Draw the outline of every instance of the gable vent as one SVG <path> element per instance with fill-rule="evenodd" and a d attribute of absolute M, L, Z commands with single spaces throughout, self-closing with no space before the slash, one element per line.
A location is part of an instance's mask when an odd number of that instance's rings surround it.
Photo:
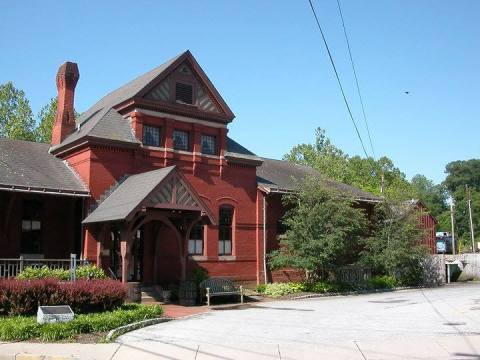
<path fill-rule="evenodd" d="M 175 94 L 175 100 L 180 103 L 189 104 L 193 104 L 193 89 L 192 85 L 178 82 L 176 83 Z"/>

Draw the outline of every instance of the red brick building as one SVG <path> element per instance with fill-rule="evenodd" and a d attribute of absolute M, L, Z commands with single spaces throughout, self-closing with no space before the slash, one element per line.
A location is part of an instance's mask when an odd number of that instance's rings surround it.
<path fill-rule="evenodd" d="M 78 118 L 74 119 L 74 94 L 79 75 L 77 64 L 66 63 L 60 67 L 57 77 L 58 107 L 51 145 L 0 139 L 0 257 L 66 258 L 73 253 L 96 263 L 124 281 L 138 281 L 151 284 L 168 284 L 188 278 L 194 268 L 200 266 L 207 269 L 211 275 L 229 277 L 238 281 L 263 282 L 265 274 L 264 253 L 278 246 L 279 220 L 283 214 L 281 194 L 295 189 L 294 181 L 315 173 L 312 169 L 286 162 L 258 157 L 227 136 L 229 123 L 234 119 L 233 113 L 192 55 L 187 51 L 106 95 Z M 327 181 L 326 185 L 353 196 L 367 208 L 380 199 L 370 194 L 343 184 Z"/>
<path fill-rule="evenodd" d="M 435 217 L 431 214 L 425 204 L 421 200 L 417 199 L 413 199 L 405 202 L 405 204 L 409 207 L 419 212 L 420 222 L 419 227 L 425 231 L 425 235 L 423 240 L 423 244 L 427 246 L 432 254 L 436 254 L 436 229 L 437 221 Z"/>

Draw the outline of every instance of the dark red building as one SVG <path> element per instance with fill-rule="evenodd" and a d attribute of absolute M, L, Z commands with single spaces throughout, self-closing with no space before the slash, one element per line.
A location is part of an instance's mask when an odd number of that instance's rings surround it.
<path fill-rule="evenodd" d="M 74 118 L 74 90 L 79 77 L 77 64 L 66 63 L 60 67 L 57 77 L 58 107 L 51 145 L 0 139 L 0 258 L 67 258 L 71 252 L 98 264 L 125 281 L 138 281 L 151 284 L 173 283 L 187 278 L 194 268 L 200 266 L 207 269 L 211 275 L 229 277 L 238 281 L 263 283 L 265 274 L 264 253 L 278 246 L 279 220 L 283 214 L 281 195 L 296 189 L 293 182 L 315 172 L 310 168 L 282 161 L 258 157 L 228 137 L 228 124 L 234 119 L 234 115 L 192 55 L 187 51 L 103 97 L 78 118 Z M 365 206 L 380 201 L 378 197 L 343 184 L 327 181 L 327 185 L 352 196 Z M 6 269 L 0 264 L 0 277 Z"/>
<path fill-rule="evenodd" d="M 423 244 L 427 246 L 432 254 L 436 254 L 436 229 L 437 221 L 435 217 L 431 214 L 425 204 L 421 200 L 417 199 L 413 199 L 405 202 L 405 204 L 409 207 L 419 212 L 420 222 L 419 226 L 425 233 L 423 241 Z"/>

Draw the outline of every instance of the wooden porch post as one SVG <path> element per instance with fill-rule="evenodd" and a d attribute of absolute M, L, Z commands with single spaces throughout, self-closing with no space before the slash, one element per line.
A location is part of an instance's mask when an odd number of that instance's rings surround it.
<path fill-rule="evenodd" d="M 180 250 L 181 254 L 180 253 L 181 272 L 181 281 L 186 281 L 186 266 L 187 264 L 186 259 L 187 257 L 186 252 L 185 250 L 186 246 L 182 246 Z M 182 241 L 185 245 L 186 240 L 186 236 L 181 236 Z"/>
<path fill-rule="evenodd" d="M 106 235 L 108 234 L 107 230 L 108 228 L 108 224 L 102 224 L 101 227 L 97 240 L 97 248 L 96 252 L 97 254 L 97 258 L 96 263 L 97 261 L 97 266 L 101 268 L 102 266 L 102 256 L 105 240 Z"/>
<path fill-rule="evenodd" d="M 122 260 L 122 269 L 121 273 L 122 279 L 122 283 L 127 283 L 128 279 L 128 268 L 130 261 L 131 254 L 130 253 L 130 246 L 129 241 L 130 233 L 125 230 L 122 230 L 121 233 L 120 244 L 120 248 Z"/>

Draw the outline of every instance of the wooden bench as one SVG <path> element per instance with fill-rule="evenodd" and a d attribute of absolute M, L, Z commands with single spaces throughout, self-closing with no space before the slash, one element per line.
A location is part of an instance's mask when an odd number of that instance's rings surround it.
<path fill-rule="evenodd" d="M 207 305 L 210 306 L 210 300 L 212 297 L 219 296 L 236 295 L 240 295 L 241 303 L 243 303 L 244 295 L 242 286 L 237 286 L 230 280 L 222 278 L 210 278 L 205 280 L 200 283 L 200 289 L 202 290 L 202 294 L 207 297 Z"/>

